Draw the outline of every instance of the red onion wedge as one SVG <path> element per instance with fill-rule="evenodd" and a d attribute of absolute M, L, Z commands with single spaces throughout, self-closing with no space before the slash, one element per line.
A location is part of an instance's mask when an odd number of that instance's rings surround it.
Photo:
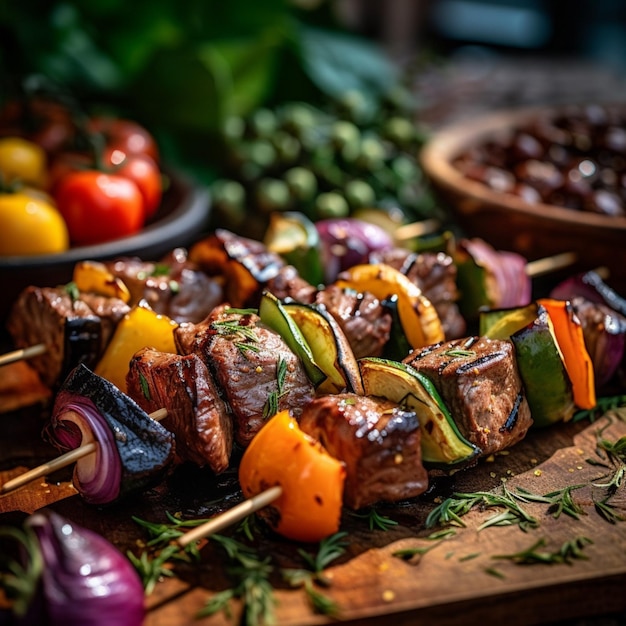
<path fill-rule="evenodd" d="M 126 557 L 112 544 L 102 536 L 78 525 L 51 511 L 43 510 L 28 517 L 25 524 L 33 529 L 37 537 L 43 562 L 43 568 L 41 576 L 44 609 L 47 619 L 45 623 L 51 626 L 141 626 L 145 615 L 143 586 L 138 574 Z"/>
<path fill-rule="evenodd" d="M 79 365 L 69 375 L 56 396 L 51 419 L 43 434 L 57 447 L 65 452 L 95 440 L 99 444 L 95 452 L 77 461 L 74 471 L 74 485 L 86 501 L 93 504 L 103 504 L 110 503 L 129 492 L 140 490 L 160 478 L 172 464 L 174 456 L 174 439 L 173 435 L 141 409 L 137 403 L 104 378 L 98 376 L 83 365 Z"/>

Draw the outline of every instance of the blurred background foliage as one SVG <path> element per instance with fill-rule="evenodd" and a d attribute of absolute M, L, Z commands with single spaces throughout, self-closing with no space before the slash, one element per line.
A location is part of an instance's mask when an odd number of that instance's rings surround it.
<path fill-rule="evenodd" d="M 68 91 L 85 106 L 106 107 L 144 123 L 157 137 L 166 160 L 191 170 L 202 179 L 210 179 L 214 174 L 210 165 L 219 162 L 220 143 L 216 140 L 228 119 L 246 116 L 261 106 L 271 107 L 293 99 L 320 105 L 350 92 L 360 92 L 368 105 L 373 106 L 400 81 L 395 67 L 375 43 L 346 31 L 335 15 L 332 2 L 296 0 L 135 0 L 131 3 L 120 0 L 22 0 L 15 2 L 3 1 L 0 7 L 0 57 L 3 98 L 11 97 L 23 87 L 26 76 L 31 82 L 41 76 L 57 88 Z"/>

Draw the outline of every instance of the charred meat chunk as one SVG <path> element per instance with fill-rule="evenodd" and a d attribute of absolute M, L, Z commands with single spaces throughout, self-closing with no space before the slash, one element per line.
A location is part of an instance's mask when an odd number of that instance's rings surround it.
<path fill-rule="evenodd" d="M 425 375 L 433 382 L 464 436 L 471 442 L 481 448 L 484 456 L 514 445 L 524 437 L 533 422 L 517 366 L 513 345 L 509 341 L 489 339 L 482 337 L 468 337 L 438 344 L 412 352 L 404 361 Z"/>
<path fill-rule="evenodd" d="M 204 319 L 212 309 L 223 301 L 223 286 L 221 281 L 210 277 L 189 260 L 186 251 L 180 247 L 172 251 L 167 257 L 157 263 L 143 261 L 137 258 L 126 258 L 118 259 L 107 264 L 108 269 L 125 283 L 131 294 L 131 302 L 136 304 L 144 299 L 156 313 L 165 315 L 178 322 L 198 322 Z"/>
<path fill-rule="evenodd" d="M 150 413 L 162 408 L 167 409 L 167 417 L 162 420 L 162 425 L 175 435 L 178 462 L 188 461 L 202 467 L 208 465 L 217 475 L 227 469 L 233 444 L 232 420 L 227 407 L 219 395 L 217 388 L 206 366 L 196 354 L 184 356 L 143 348 L 132 357 L 126 380 L 128 393 L 146 412 Z"/>
<path fill-rule="evenodd" d="M 301 361 L 289 348 L 279 334 L 261 324 L 258 316 L 253 313 L 243 313 L 221 305 L 204 322 L 197 325 L 181 325 L 175 332 L 175 340 L 180 351 L 197 353 L 207 366 L 230 408 L 235 422 L 235 441 L 245 447 L 269 417 L 282 409 L 291 409 L 296 418 L 300 410 L 314 395 L 314 387 L 306 374 Z"/>
<path fill-rule="evenodd" d="M 21 292 L 11 310 L 6 326 L 16 347 L 23 348 L 42 343 L 46 345 L 46 353 L 30 359 L 29 363 L 37 372 L 45 385 L 52 388 L 60 383 L 79 362 L 93 368 L 101 356 L 119 320 L 128 312 L 129 308 L 123 301 L 115 298 L 104 299 L 90 294 L 80 294 L 76 297 L 63 287 L 43 288 L 31 286 Z"/>
<path fill-rule="evenodd" d="M 457 303 L 459 296 L 457 285 L 457 273 L 456 266 L 451 256 L 442 252 L 432 252 L 416 253 L 398 247 L 372 253 L 370 263 L 384 263 L 391 266 L 405 274 L 422 292 L 434 306 L 440 319 L 447 339 L 453 339 L 462 337 L 466 329 L 466 323 L 459 310 Z"/>
<path fill-rule="evenodd" d="M 344 503 L 355 510 L 382 501 L 393 502 L 417 496 L 427 490 L 428 478 L 421 460 L 421 433 L 416 413 L 406 410 L 396 403 L 381 398 L 344 393 L 316 397 L 305 406 L 298 420 L 302 430 L 320 442 L 331 455 L 345 463 L 347 472 L 344 493 Z"/>
<path fill-rule="evenodd" d="M 318 292 L 315 299 L 316 303 L 323 305 L 327 310 L 337 321 L 347 338 L 357 359 L 366 356 L 382 356 L 385 347 L 390 337 L 392 322 L 391 314 L 376 297 L 369 293 L 362 293 L 332 285 Z"/>

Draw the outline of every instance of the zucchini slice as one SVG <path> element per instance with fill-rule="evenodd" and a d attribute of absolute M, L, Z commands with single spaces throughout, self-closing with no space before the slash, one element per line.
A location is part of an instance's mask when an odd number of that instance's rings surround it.
<path fill-rule="evenodd" d="M 382 397 L 405 405 L 417 414 L 420 424 L 421 432 L 422 460 L 424 464 L 451 469 L 466 465 L 476 460 L 482 451 L 464 438 L 431 381 L 408 364 L 374 357 L 364 357 L 358 361 L 365 394 Z"/>
<path fill-rule="evenodd" d="M 317 387 L 327 378 L 326 374 L 318 364 L 307 340 L 296 323 L 288 313 L 284 306 L 277 297 L 269 292 L 264 292 L 261 297 L 258 314 L 264 324 L 279 334 L 288 346 L 300 359 L 310 381 Z"/>
<path fill-rule="evenodd" d="M 338 323 L 323 306 L 288 301 L 282 305 L 302 333 L 312 352 L 314 362 L 318 365 L 327 377 L 318 387 L 319 393 L 338 393 L 345 391 L 363 394 L 363 388 L 359 366 L 347 338 Z"/>

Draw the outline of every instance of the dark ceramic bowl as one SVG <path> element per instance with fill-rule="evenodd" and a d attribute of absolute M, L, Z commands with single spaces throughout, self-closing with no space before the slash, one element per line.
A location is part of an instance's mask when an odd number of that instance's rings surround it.
<path fill-rule="evenodd" d="M 146 260 L 158 260 L 176 247 L 184 247 L 194 242 L 208 226 L 210 203 L 208 190 L 198 185 L 178 172 L 166 172 L 169 184 L 165 192 L 161 206 L 153 220 L 136 235 L 101 244 L 73 248 L 62 254 L 12 257 L 0 257 L 0 283 L 2 290 L 0 301 L 0 320 L 4 320 L 11 306 L 21 291 L 29 285 L 43 286 L 54 286 L 71 281 L 74 265 L 80 260 L 108 260 L 121 257 L 136 256 Z"/>

